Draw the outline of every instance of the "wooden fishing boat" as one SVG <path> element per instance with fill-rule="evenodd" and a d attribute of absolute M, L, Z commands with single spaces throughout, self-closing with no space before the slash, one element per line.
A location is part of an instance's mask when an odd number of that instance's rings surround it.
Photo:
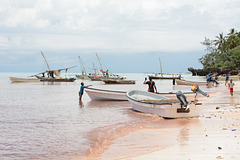
<path fill-rule="evenodd" d="M 90 75 L 92 76 L 88 76 L 91 81 L 97 81 L 110 80 L 119 80 L 124 79 L 122 77 L 114 76 L 114 77 L 100 76 L 96 76 Z"/>
<path fill-rule="evenodd" d="M 45 81 L 50 82 L 73 82 L 77 79 L 73 78 L 58 78 L 46 77 L 36 76 L 39 80 L 45 82 Z"/>
<path fill-rule="evenodd" d="M 85 88 L 85 90 L 89 97 L 93 100 L 110 100 L 108 101 L 112 100 L 125 101 L 127 100 L 126 92 L 122 91 L 118 91 L 108 90 L 100 89 L 88 87 L 89 88 Z"/>
<path fill-rule="evenodd" d="M 156 74 L 154 75 L 149 75 L 148 77 L 152 79 L 181 79 L 181 75 L 179 74 Z"/>
<path fill-rule="evenodd" d="M 130 80 L 118 79 L 103 79 L 105 80 L 101 80 L 106 84 L 135 84 L 135 81 L 134 80 Z"/>
<path fill-rule="evenodd" d="M 186 85 L 191 86 L 195 84 L 199 86 L 201 86 L 212 85 L 213 83 L 212 82 L 209 84 L 206 83 L 208 82 L 204 82 L 190 81 L 177 79 L 176 80 L 177 85 Z"/>
<path fill-rule="evenodd" d="M 198 117 L 200 112 L 201 107 L 201 103 L 192 103 L 194 102 L 189 103 L 187 108 L 182 108 L 179 100 L 177 99 L 169 98 L 161 95 L 148 92 L 134 90 L 127 93 L 127 97 L 132 106 L 132 109 L 140 112 L 147 113 L 156 114 L 164 118 L 185 118 Z"/>
<path fill-rule="evenodd" d="M 152 79 L 181 79 L 181 74 L 177 74 L 163 73 L 162 70 L 162 65 L 160 57 L 159 56 L 160 71 L 160 73 L 156 73 L 153 75 L 149 75 L 148 77 Z"/>
<path fill-rule="evenodd" d="M 60 75 L 62 70 L 65 70 L 66 73 L 70 68 L 73 68 L 77 66 L 67 67 L 69 68 L 55 69 L 50 69 L 50 67 L 43 53 L 41 52 L 42 55 L 45 61 L 48 68 L 49 69 L 44 72 L 39 73 L 35 75 L 32 75 L 33 78 L 34 76 L 41 81 L 56 82 L 73 82 L 77 79 L 73 78 L 62 78 Z M 47 73 L 47 77 L 46 75 Z"/>
<path fill-rule="evenodd" d="M 40 80 L 36 78 L 25 78 L 13 77 L 9 77 L 12 83 L 21 83 L 34 82 L 40 82 Z"/>

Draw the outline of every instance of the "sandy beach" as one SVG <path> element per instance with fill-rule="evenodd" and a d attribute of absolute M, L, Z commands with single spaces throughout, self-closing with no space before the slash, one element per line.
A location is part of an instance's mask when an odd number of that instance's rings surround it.
<path fill-rule="evenodd" d="M 108 141 L 109 145 L 100 152 L 96 149 L 95 153 L 87 157 L 90 159 L 114 159 L 137 160 L 155 160 L 160 159 L 169 160 L 182 159 L 186 160 L 205 159 L 240 159 L 240 105 L 240 82 L 235 80 L 234 93 L 232 98 L 227 87 L 224 91 L 209 92 L 210 98 L 200 98 L 203 104 L 202 113 L 199 118 L 185 119 L 174 119 L 166 120 L 155 116 L 138 113 L 143 116 L 148 116 L 152 120 L 147 123 L 134 122 L 128 125 L 135 125 L 135 129 L 123 133 Z"/>

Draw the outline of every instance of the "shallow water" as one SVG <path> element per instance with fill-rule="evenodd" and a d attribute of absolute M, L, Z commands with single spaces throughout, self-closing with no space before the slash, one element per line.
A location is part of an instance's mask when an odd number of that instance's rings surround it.
<path fill-rule="evenodd" d="M 118 132 L 123 132 L 124 128 L 137 127 L 132 124 L 139 123 L 144 123 L 154 120 L 148 116 L 143 116 L 132 111 L 128 101 L 119 102 L 109 101 L 91 101 L 85 92 L 83 96 L 83 102 L 80 106 L 78 99 L 78 91 L 82 80 L 77 80 L 72 83 L 63 82 L 59 83 L 38 82 L 36 83 L 11 83 L 8 76 L 14 76 L 18 77 L 32 75 L 29 73 L 0 73 L 0 114 L 1 112 L 0 121 L 0 155 L 1 159 L 71 159 L 80 158 L 93 149 L 105 145 L 101 141 L 112 134 Z M 97 88 L 111 89 L 115 90 L 128 91 L 135 89 L 140 90 L 147 90 L 147 86 L 142 84 L 146 75 L 142 74 L 125 74 L 127 78 L 136 80 L 136 85 L 106 85 L 102 82 L 84 81 L 85 85 L 92 85 Z M 172 86 L 172 80 L 155 80 L 159 92 L 166 92 L 180 90 L 190 92 L 190 86 Z M 201 87 L 202 90 L 207 91 L 222 90 L 222 86 L 210 88 Z M 193 80 L 204 80 L 204 77 L 193 77 L 189 75 L 184 75 L 186 79 Z M 128 129 L 126 134 L 132 131 Z"/>

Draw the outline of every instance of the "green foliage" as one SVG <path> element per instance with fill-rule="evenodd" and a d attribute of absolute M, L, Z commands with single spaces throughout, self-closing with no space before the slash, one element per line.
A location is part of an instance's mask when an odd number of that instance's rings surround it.
<path fill-rule="evenodd" d="M 223 36 L 223 33 L 220 33 L 218 37 L 217 35 L 215 40 L 211 40 L 207 38 L 205 38 L 204 42 L 201 42 L 201 44 L 206 46 L 206 51 L 210 52 L 203 56 L 204 57 L 199 58 L 200 63 L 202 64 L 204 68 L 231 68 L 240 68 L 240 32 L 238 32 L 233 28 L 234 29 L 230 29 L 230 32 L 226 35 L 228 36 Z"/>

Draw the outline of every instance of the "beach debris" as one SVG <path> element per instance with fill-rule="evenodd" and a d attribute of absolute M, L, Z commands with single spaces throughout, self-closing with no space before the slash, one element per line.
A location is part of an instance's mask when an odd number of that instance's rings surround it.
<path fill-rule="evenodd" d="M 220 107 L 216 107 L 216 109 L 220 109 Z"/>
<path fill-rule="evenodd" d="M 236 129 L 232 129 L 232 131 L 236 131 Z"/>
<path fill-rule="evenodd" d="M 222 130 L 226 130 L 228 129 L 224 127 L 223 129 L 222 127 Z"/>
<path fill-rule="evenodd" d="M 219 147 L 217 148 L 220 150 L 223 148 Z"/>

